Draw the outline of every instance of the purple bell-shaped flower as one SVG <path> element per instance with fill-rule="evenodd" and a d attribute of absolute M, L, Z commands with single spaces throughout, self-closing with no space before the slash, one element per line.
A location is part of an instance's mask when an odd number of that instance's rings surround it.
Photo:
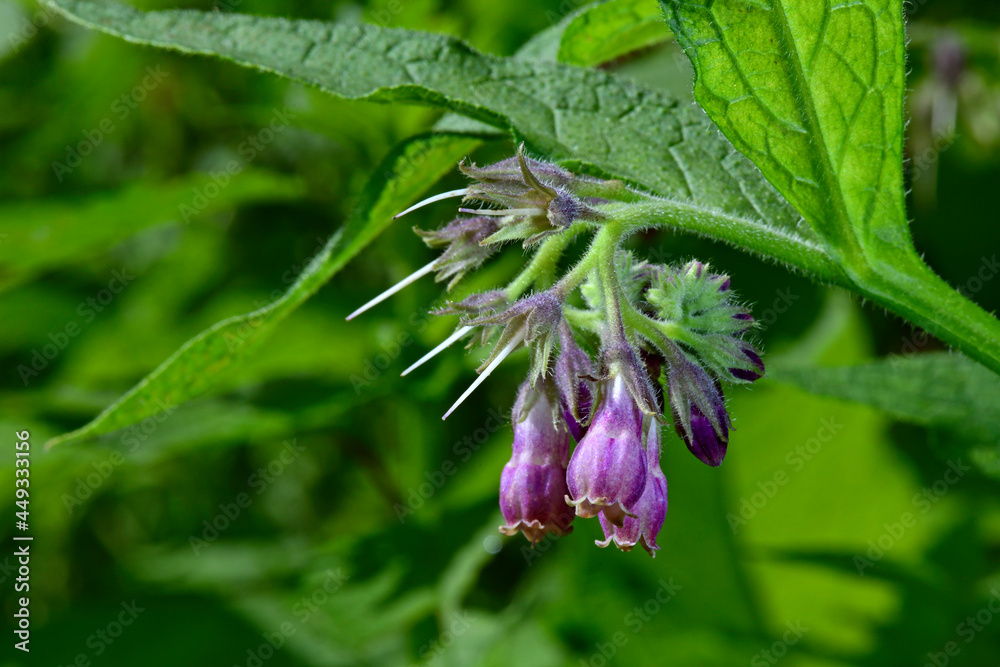
<path fill-rule="evenodd" d="M 544 383 L 534 390 L 528 380 L 521 385 L 512 416 L 514 435 L 512 457 L 502 471 L 500 491 L 500 507 L 506 523 L 498 529 L 505 535 L 513 535 L 519 531 L 534 545 L 548 533 L 562 536 L 572 531 L 573 509 L 564 502 L 567 491 L 566 474 L 570 443 L 569 434 L 557 418 L 553 397 L 555 389 Z"/>
<path fill-rule="evenodd" d="M 635 516 L 626 516 L 621 525 L 617 526 L 605 517 L 603 513 L 599 517 L 606 540 L 596 542 L 597 546 L 606 547 L 613 541 L 617 547 L 623 551 L 630 551 L 636 544 L 640 544 L 653 557 L 659 548 L 656 542 L 656 537 L 665 520 L 668 506 L 668 494 L 667 480 L 659 465 L 660 445 L 660 425 L 656 419 L 650 419 L 646 439 L 646 454 L 647 470 L 645 487 L 638 501 L 628 509 Z"/>
<path fill-rule="evenodd" d="M 568 496 L 566 501 L 574 507 L 577 515 L 586 518 L 597 516 L 601 511 L 612 524 L 621 525 L 633 504 L 639 500 L 645 486 L 646 476 L 646 458 L 642 443 L 642 413 L 628 390 L 623 373 L 617 372 L 604 385 L 604 394 L 586 434 L 578 445 L 572 456 L 567 473 Z"/>

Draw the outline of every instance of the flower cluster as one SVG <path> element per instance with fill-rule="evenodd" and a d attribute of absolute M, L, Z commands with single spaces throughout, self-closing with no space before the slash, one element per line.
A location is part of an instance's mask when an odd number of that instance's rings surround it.
<path fill-rule="evenodd" d="M 435 260 L 353 313 L 348 320 L 432 271 L 451 289 L 507 242 L 520 239 L 535 255 L 506 287 L 469 295 L 436 311 L 437 315 L 459 315 L 459 325 L 451 336 L 405 371 L 404 376 L 462 338 L 490 349 L 473 383 L 444 415 L 446 419 L 512 352 L 528 348 L 531 366 L 513 407 L 513 454 L 501 473 L 500 496 L 504 534 L 522 533 L 533 545 L 547 534 L 564 535 L 571 532 L 574 518 L 598 518 L 606 538 L 596 544 L 628 551 L 638 544 L 654 556 L 667 509 L 667 481 L 660 465 L 661 427 L 670 421 L 692 454 L 709 466 L 719 466 L 726 453 L 732 424 L 724 401 L 723 384 L 751 383 L 764 375 L 761 353 L 745 337 L 755 324 L 749 310 L 735 300 L 728 277 L 697 261 L 671 266 L 642 262 L 620 246 L 630 234 L 644 227 L 642 206 L 648 197 L 616 181 L 575 174 L 558 166 L 526 157 L 522 148 L 516 156 L 489 166 L 460 165 L 472 184 L 431 198 L 403 212 L 452 196 L 481 206 L 459 209 L 460 216 L 436 231 L 418 231 L 428 244 L 444 252 Z M 592 231 L 591 244 L 574 265 L 558 277 L 559 262 L 576 236 Z"/>

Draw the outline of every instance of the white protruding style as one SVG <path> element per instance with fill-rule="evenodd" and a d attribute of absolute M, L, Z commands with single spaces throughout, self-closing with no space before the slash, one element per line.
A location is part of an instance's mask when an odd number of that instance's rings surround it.
<path fill-rule="evenodd" d="M 513 352 L 520 343 L 524 340 L 526 333 L 523 328 L 507 345 L 451 407 L 443 416 L 442 420 L 447 419 L 450 415 L 495 369 L 507 356 Z"/>
<path fill-rule="evenodd" d="M 455 190 L 442 193 L 432 196 L 417 203 L 400 213 L 394 216 L 393 219 L 397 219 L 419 208 L 444 199 L 460 196 L 465 196 L 467 191 L 464 187 L 463 189 Z"/>
<path fill-rule="evenodd" d="M 467 326 L 462 326 L 446 339 L 401 373 L 401 376 L 405 376 L 425 363 L 445 349 L 461 338 L 475 327 Z"/>
<path fill-rule="evenodd" d="M 435 262 L 431 262 L 371 300 L 346 317 L 346 320 L 349 321 L 398 292 L 415 281 L 433 271 L 435 266 Z"/>

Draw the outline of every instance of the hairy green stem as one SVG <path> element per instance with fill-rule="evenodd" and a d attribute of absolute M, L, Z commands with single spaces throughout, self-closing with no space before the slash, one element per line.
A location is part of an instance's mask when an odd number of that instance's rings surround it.
<path fill-rule="evenodd" d="M 727 240 L 735 245 L 802 270 L 820 281 L 839 286 L 868 298 L 927 331 L 995 372 L 1000 373 L 1000 321 L 951 287 L 923 262 L 915 250 L 908 250 L 902 263 L 897 255 L 883 262 L 863 261 L 857 266 L 841 268 L 820 245 L 794 233 L 770 226 L 759 221 L 741 219 L 719 211 L 707 210 L 688 203 L 662 198 L 651 198 L 639 204 L 612 204 L 601 209 L 629 231 L 655 227 L 670 227 Z"/>
<path fill-rule="evenodd" d="M 551 236 L 542 243 L 527 266 L 518 274 L 505 290 L 507 300 L 511 302 L 517 299 L 530 287 L 538 281 L 543 281 L 547 277 L 554 277 L 557 265 L 562 255 L 572 240 L 587 227 L 583 224 L 576 224 L 562 232 Z"/>
<path fill-rule="evenodd" d="M 657 197 L 650 197 L 638 204 L 612 204 L 600 208 L 602 212 L 621 223 L 627 233 L 658 227 L 668 227 L 699 234 L 729 243 L 763 257 L 775 260 L 807 272 L 821 281 L 848 288 L 852 286 L 846 276 L 820 245 L 794 232 L 770 225 L 760 220 L 744 218 L 691 203 Z"/>
<path fill-rule="evenodd" d="M 857 277 L 855 291 L 896 313 L 994 371 L 1000 374 L 1000 321 L 945 282 L 913 250 L 902 263 L 897 255 L 892 264 L 884 263 L 871 271 Z"/>
<path fill-rule="evenodd" d="M 622 317 L 622 303 L 626 300 L 621 297 L 621 290 L 618 283 L 617 268 L 615 262 L 615 254 L 626 233 L 620 220 L 610 219 L 601 229 L 595 237 L 593 245 L 593 252 L 598 256 L 597 267 L 599 272 L 608 329 L 608 334 L 612 339 L 624 335 L 624 329 Z"/>

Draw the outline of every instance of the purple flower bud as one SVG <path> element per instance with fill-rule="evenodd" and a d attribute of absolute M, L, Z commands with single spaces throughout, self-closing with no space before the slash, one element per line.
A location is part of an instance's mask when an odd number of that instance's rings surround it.
<path fill-rule="evenodd" d="M 763 376 L 765 369 L 764 363 L 757 351 L 748 345 L 744 345 L 741 349 L 742 353 L 754 368 L 728 368 L 730 374 L 736 379 L 751 382 L 755 381 Z"/>
<path fill-rule="evenodd" d="M 634 517 L 626 516 L 621 526 L 617 526 L 601 513 L 599 518 L 606 540 L 596 542 L 597 546 L 606 547 L 613 541 L 617 547 L 623 551 L 630 551 L 636 544 L 640 544 L 653 557 L 659 548 L 656 542 L 656 537 L 664 522 L 668 510 L 667 481 L 659 465 L 660 445 L 660 427 L 657 419 L 650 419 L 647 431 L 646 448 L 647 473 L 645 487 L 638 501 L 629 508 Z"/>
<path fill-rule="evenodd" d="M 676 429 L 690 451 L 705 464 L 716 467 L 723 461 L 727 449 L 730 421 L 725 405 L 722 390 L 717 380 L 713 380 L 701 367 L 683 356 L 679 355 L 672 359 L 669 381 L 670 403 Z"/>
<path fill-rule="evenodd" d="M 680 271 L 684 274 L 689 274 L 693 275 L 697 278 L 701 278 L 705 268 L 705 265 L 701 262 L 693 259 L 683 266 Z"/>
<path fill-rule="evenodd" d="M 737 332 L 738 335 L 742 335 L 749 331 L 754 322 L 754 319 L 750 313 L 746 312 L 738 312 L 732 315 L 732 318 L 746 323 L 745 327 Z"/>
<path fill-rule="evenodd" d="M 639 499 L 645 486 L 646 470 L 646 459 L 642 444 L 642 414 L 627 388 L 625 380 L 620 373 L 616 373 L 611 380 L 604 382 L 604 394 L 588 430 L 574 452 L 567 471 L 568 503 L 574 507 L 577 515 L 588 519 L 603 511 L 606 518 L 616 525 L 621 525 L 630 507 Z"/>
<path fill-rule="evenodd" d="M 564 418 L 575 440 L 579 442 L 585 433 L 589 422 L 593 396 L 592 382 L 589 378 L 593 377 L 594 368 L 590 357 L 578 345 L 569 326 L 563 321 L 559 327 L 560 350 L 555 367 L 555 381 L 560 393 L 560 399 Z"/>
<path fill-rule="evenodd" d="M 680 420 L 675 421 L 678 432 L 684 440 L 686 445 L 691 452 L 704 463 L 713 467 L 719 466 L 722 462 L 726 453 L 728 441 L 728 415 L 722 406 L 718 411 L 717 415 L 722 425 L 722 433 L 717 433 L 709 418 L 704 415 L 697 406 L 692 405 L 690 411 L 690 430 L 686 429 Z"/>
<path fill-rule="evenodd" d="M 498 529 L 504 534 L 513 535 L 520 530 L 533 545 L 547 534 L 564 535 L 572 531 L 573 509 L 564 502 L 567 491 L 566 472 L 570 444 L 568 431 L 558 427 L 549 393 L 553 388 L 543 386 L 535 391 L 528 380 L 522 384 L 513 413 L 513 455 L 502 471 L 499 502 L 506 523 Z"/>

